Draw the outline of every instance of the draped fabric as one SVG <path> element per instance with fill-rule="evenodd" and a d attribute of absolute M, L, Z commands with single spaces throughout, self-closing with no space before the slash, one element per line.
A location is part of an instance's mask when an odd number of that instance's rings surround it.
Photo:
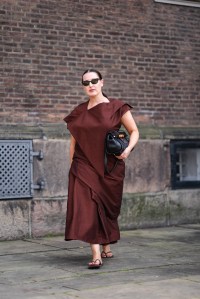
<path fill-rule="evenodd" d="M 88 102 L 83 103 L 78 106 L 67 116 L 64 119 L 70 132 L 76 141 L 75 150 L 71 167 L 69 173 L 69 178 L 68 197 L 66 221 L 65 240 L 79 240 L 94 244 L 104 244 L 113 243 L 119 240 L 120 236 L 117 218 L 120 212 L 123 188 L 123 183 L 125 172 L 125 166 L 124 161 L 118 160 L 117 166 L 110 175 L 104 172 L 104 144 L 106 133 L 111 130 L 116 130 L 120 128 L 121 124 L 121 116 L 133 107 L 119 100 L 109 99 L 109 103 L 103 102 L 87 110 Z M 108 167 L 111 168 L 116 159 L 113 155 L 108 155 Z"/>

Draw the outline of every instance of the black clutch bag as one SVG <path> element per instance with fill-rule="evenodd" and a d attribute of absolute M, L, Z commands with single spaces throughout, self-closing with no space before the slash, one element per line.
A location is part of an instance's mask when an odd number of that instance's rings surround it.
<path fill-rule="evenodd" d="M 123 151 L 125 150 L 129 143 L 129 139 L 127 133 L 123 131 L 111 131 L 107 133 L 106 138 L 106 143 L 105 147 L 107 155 L 108 154 L 114 154 L 112 155 L 120 156 Z"/>
<path fill-rule="evenodd" d="M 105 143 L 105 157 L 104 162 L 105 166 L 105 170 L 107 173 L 111 173 L 117 165 L 118 160 L 116 157 L 116 160 L 112 168 L 109 171 L 107 164 L 107 154 L 115 155 L 116 156 L 120 156 L 123 151 L 125 150 L 129 143 L 129 139 L 127 133 L 123 131 L 109 131 L 106 136 Z"/>

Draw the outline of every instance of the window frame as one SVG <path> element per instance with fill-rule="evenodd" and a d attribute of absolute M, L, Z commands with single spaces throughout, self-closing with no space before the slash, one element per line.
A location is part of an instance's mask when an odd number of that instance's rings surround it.
<path fill-rule="evenodd" d="M 179 189 L 183 189 L 187 188 L 189 189 L 198 188 L 199 190 L 200 186 L 200 180 L 190 181 L 179 181 L 177 178 L 177 153 L 178 149 L 200 149 L 200 140 L 171 140 L 170 142 L 170 146 L 171 166 L 171 186 L 172 190 Z"/>
<path fill-rule="evenodd" d="M 193 1 L 185 0 L 154 0 L 154 2 L 166 4 L 179 5 L 184 6 L 195 7 L 200 8 L 200 1 L 198 0 L 194 1 L 194 0 Z"/>

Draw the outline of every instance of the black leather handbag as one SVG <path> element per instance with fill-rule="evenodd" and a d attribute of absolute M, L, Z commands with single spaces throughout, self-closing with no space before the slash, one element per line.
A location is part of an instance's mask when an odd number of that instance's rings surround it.
<path fill-rule="evenodd" d="M 112 154 L 118 156 L 125 150 L 129 143 L 129 139 L 127 133 L 123 131 L 111 131 L 107 133 L 106 138 L 106 153 L 108 154 Z"/>
<path fill-rule="evenodd" d="M 107 166 L 107 154 L 115 155 L 116 156 L 120 156 L 123 151 L 125 150 L 129 143 L 129 139 L 127 133 L 123 131 L 119 131 L 115 130 L 116 131 L 109 131 L 106 136 L 105 145 L 105 169 L 107 173 L 111 173 L 113 171 L 117 164 L 118 160 L 117 157 L 114 166 L 109 170 Z"/>

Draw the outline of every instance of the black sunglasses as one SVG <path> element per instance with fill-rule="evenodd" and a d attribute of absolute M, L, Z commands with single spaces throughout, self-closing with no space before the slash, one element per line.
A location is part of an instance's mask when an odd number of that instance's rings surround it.
<path fill-rule="evenodd" d="M 87 81 L 82 81 L 82 85 L 87 86 L 89 86 L 90 83 L 95 84 L 97 84 L 100 79 L 99 78 L 95 78 L 95 79 L 90 80 L 92 81 L 86 80 Z"/>

